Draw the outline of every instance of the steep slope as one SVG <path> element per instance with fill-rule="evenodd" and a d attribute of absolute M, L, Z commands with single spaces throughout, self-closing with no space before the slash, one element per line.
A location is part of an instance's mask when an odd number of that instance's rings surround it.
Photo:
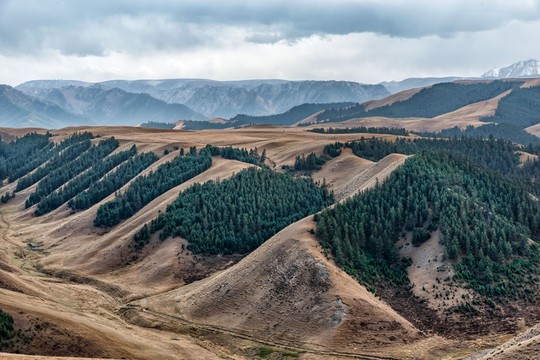
<path fill-rule="evenodd" d="M 236 265 L 209 278 L 163 294 L 136 301 L 138 306 L 180 317 L 193 322 L 206 324 L 285 344 L 299 344 L 306 349 L 317 350 L 326 349 L 349 353 L 398 356 L 416 351 L 416 355 L 433 350 L 435 343 L 429 345 L 418 330 L 328 260 L 310 231 L 315 225 L 311 216 L 285 228 Z M 354 168 L 348 170 L 345 177 L 356 184 L 353 190 L 346 181 L 334 187 L 345 198 L 358 190 L 373 186 L 377 177 L 381 182 L 390 173 L 388 165 L 399 166 L 406 157 L 400 156 L 391 156 L 382 161 L 380 166 L 366 169 L 365 162 L 358 162 Z M 354 180 L 358 173 L 370 173 L 361 180 Z M 351 162 L 349 154 L 343 154 L 345 163 Z M 341 166 L 336 160 L 331 166 Z"/>
<path fill-rule="evenodd" d="M 373 162 L 359 157 L 353 154 L 349 148 L 343 150 L 339 156 L 326 162 L 319 171 L 315 172 L 312 176 L 315 181 L 326 183 L 329 189 L 335 191 L 336 200 L 339 201 L 347 196 L 345 188 L 346 189 L 348 184 L 352 182 L 355 177 L 355 174 L 365 173 L 365 170 L 369 168 L 374 164 Z"/>
<path fill-rule="evenodd" d="M 94 123 L 82 116 L 71 114 L 60 107 L 51 103 L 41 101 L 25 94 L 7 85 L 0 85 L 0 126 L 9 127 L 38 127 L 50 129 L 64 127 L 68 125 L 91 125 Z"/>
<path fill-rule="evenodd" d="M 314 225 L 310 217 L 286 228 L 236 265 L 210 278 L 171 292 L 137 301 L 141 306 L 156 309 L 194 321 L 226 328 L 278 342 L 301 344 L 305 347 L 313 349 L 329 348 L 349 352 L 371 352 L 377 342 L 381 352 L 391 350 L 380 348 L 396 343 L 398 337 L 401 344 L 420 339 L 418 331 L 410 324 L 327 260 L 308 231 Z M 379 336 L 384 329 L 384 336 Z"/>

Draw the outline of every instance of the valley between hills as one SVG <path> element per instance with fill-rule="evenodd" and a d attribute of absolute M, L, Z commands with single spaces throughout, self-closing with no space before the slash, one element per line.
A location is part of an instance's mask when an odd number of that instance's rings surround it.
<path fill-rule="evenodd" d="M 320 110 L 286 125 L 250 124 L 203 130 L 166 129 L 144 127 L 82 126 L 52 130 L 0 128 L 2 138 L 0 240 L 0 357 L 8 359 L 110 358 L 145 359 L 477 359 L 534 358 L 540 349 L 538 275 L 540 271 L 540 202 L 538 145 L 517 141 L 536 136 L 536 103 L 527 102 L 539 87 L 538 79 L 500 81 L 459 82 L 407 91 L 358 105 Z M 509 136 L 479 138 L 474 130 L 488 126 Z M 524 103 L 518 117 L 508 112 Z M 441 137 L 448 128 L 460 133 Z"/>

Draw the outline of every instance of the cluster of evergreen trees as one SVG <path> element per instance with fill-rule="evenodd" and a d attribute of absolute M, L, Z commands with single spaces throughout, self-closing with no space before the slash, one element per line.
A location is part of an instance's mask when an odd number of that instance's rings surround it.
<path fill-rule="evenodd" d="M 189 248 L 193 253 L 214 254 L 246 253 L 253 250 L 274 234 L 291 223 L 319 210 L 333 203 L 333 195 L 329 193 L 325 186 L 319 187 L 309 178 L 296 179 L 291 176 L 264 169 L 249 168 L 237 174 L 228 180 L 217 182 L 210 181 L 203 184 L 196 184 L 182 192 L 174 202 L 168 206 L 166 214 L 161 214 L 148 225 L 145 225 L 134 237 L 136 248 L 142 248 L 149 239 L 150 234 L 161 230 L 160 238 L 164 239 L 170 236 L 180 236 L 189 240 Z"/>
<path fill-rule="evenodd" d="M 207 145 L 204 149 L 209 152 L 213 156 L 217 156 L 219 155 L 226 159 L 236 160 L 257 165 L 263 165 L 266 158 L 266 151 L 265 148 L 260 156 L 257 148 L 252 149 L 248 150 L 244 148 L 234 148 L 231 146 L 226 147 L 222 147 L 222 148 L 210 145 Z"/>
<path fill-rule="evenodd" d="M 326 157 L 317 157 L 315 153 L 311 152 L 306 157 L 304 154 L 300 155 L 295 158 L 294 171 L 300 171 L 307 172 L 320 170 L 322 166 L 326 161 Z"/>
<path fill-rule="evenodd" d="M 426 240 L 426 234 L 440 228 L 442 234 L 447 258 L 457 262 L 455 281 L 463 281 L 483 295 L 492 296 L 527 297 L 533 286 L 533 282 L 525 282 L 510 273 L 518 268 L 520 275 L 532 275 L 538 271 L 538 246 L 528 244 L 528 238 L 537 235 L 540 229 L 540 204 L 511 179 L 474 163 L 459 155 L 440 151 L 436 153 L 422 152 L 409 159 L 382 184 L 375 188 L 321 213 L 317 218 L 317 235 L 323 244 L 331 249 L 336 261 L 364 284 L 371 286 L 382 280 L 402 284 L 408 283 L 406 272 L 395 245 L 404 231 L 412 231 L 417 245 Z"/>
<path fill-rule="evenodd" d="M 11 182 L 27 174 L 41 165 L 49 161 L 72 145 L 89 140 L 94 138 L 93 134 L 89 132 L 85 132 L 83 133 L 76 133 L 72 135 L 58 144 L 50 143 L 32 158 L 27 159 L 27 161 L 24 166 L 19 167 L 16 171 L 12 171 L 9 176 L 9 181 Z"/>
<path fill-rule="evenodd" d="M 375 127 L 369 127 L 359 126 L 361 127 L 333 128 L 316 128 L 308 130 L 308 131 L 316 133 L 327 134 L 338 134 L 361 133 L 386 134 L 391 134 L 396 135 L 407 136 L 410 134 L 406 129 L 402 128 Z"/>
<path fill-rule="evenodd" d="M 71 180 L 59 190 L 51 193 L 47 196 L 42 198 L 38 204 L 35 215 L 39 216 L 55 209 L 99 180 L 106 174 L 117 166 L 135 155 L 137 152 L 136 146 L 134 144 L 131 149 L 127 151 L 120 152 L 102 159 L 96 163 L 88 170 L 80 174 Z"/>
<path fill-rule="evenodd" d="M 3 195 L 1 196 L 0 200 L 2 203 L 6 203 L 10 200 L 15 197 L 15 191 L 14 191 L 11 193 L 7 192 Z"/>
<path fill-rule="evenodd" d="M 462 138 L 439 139 L 426 139 L 422 138 L 410 139 L 399 138 L 394 141 L 388 141 L 383 139 L 369 138 L 361 138 L 360 140 L 349 142 L 345 146 L 350 147 L 355 155 L 374 161 L 378 161 L 391 153 L 414 154 L 423 150 L 438 151 L 448 151 L 461 154 L 475 162 L 506 174 L 514 172 L 519 162 L 519 157 L 515 151 L 517 149 L 515 145 L 509 141 L 491 138 L 487 141 L 481 138 L 461 137 Z"/>
<path fill-rule="evenodd" d="M 448 151 L 462 155 L 474 162 L 511 177 L 525 189 L 538 196 L 540 195 L 540 183 L 536 180 L 540 179 L 540 160 L 530 160 L 519 166 L 519 157 L 516 151 L 521 150 L 535 154 L 540 153 L 540 146 L 534 146 L 520 147 L 507 140 L 496 139 L 492 136 L 487 140 L 480 137 L 475 138 L 462 136 L 461 138 L 454 137 L 449 139 L 426 139 L 422 138 L 412 139 L 398 139 L 394 141 L 373 138 L 367 139 L 363 138 L 359 140 L 350 142 L 344 145 L 353 149 L 353 153 L 361 157 L 376 161 L 391 153 L 414 154 L 420 151 Z M 335 146 L 340 145 L 336 142 Z"/>
<path fill-rule="evenodd" d="M 336 143 L 326 145 L 323 149 L 323 153 L 321 156 L 317 156 L 314 152 L 309 153 L 306 157 L 304 154 L 300 155 L 295 158 L 294 170 L 307 173 L 314 171 L 320 170 L 322 166 L 331 158 L 339 156 L 344 145 L 343 143 L 339 142 L 334 142 Z"/>
<path fill-rule="evenodd" d="M 520 144 L 526 145 L 531 144 L 536 145 L 540 145 L 540 138 L 527 132 L 521 127 L 517 125 L 508 123 L 501 123 L 497 124 L 488 124 L 477 127 L 472 126 L 468 126 L 463 130 L 456 126 L 455 128 L 445 129 L 438 133 L 422 132 L 416 132 L 414 133 L 424 137 L 441 138 L 448 138 L 465 136 L 470 137 L 480 137 L 488 140 L 490 137 L 507 140 Z"/>
<path fill-rule="evenodd" d="M 538 110 L 540 107 L 540 86 L 534 86 L 536 87 L 524 88 L 517 88 L 499 100 L 496 112 L 493 116 L 481 119 L 482 121 L 499 123 L 512 124 L 517 126 L 523 129 L 524 128 L 540 123 L 540 114 Z"/>
<path fill-rule="evenodd" d="M 158 160 L 158 156 L 152 152 L 139 154 L 129 158 L 126 162 L 122 164 L 113 172 L 106 175 L 101 179 L 92 183 L 88 189 L 78 194 L 68 202 L 68 206 L 72 209 L 77 210 L 84 210 L 99 202 L 122 187 L 129 181 L 144 170 L 153 163 Z"/>
<path fill-rule="evenodd" d="M 26 175 L 43 164 L 56 157 L 67 148 L 79 142 L 93 138 L 91 133 L 85 133 L 77 133 L 66 139 L 57 145 L 48 140 L 52 136 L 48 133 L 43 135 L 35 133 L 29 133 L 8 143 L 0 139 L 0 180 L 8 179 L 10 183 Z M 21 190 L 31 185 L 26 186 L 23 182 L 17 191 Z M 29 181 L 28 177 L 25 181 Z"/>
<path fill-rule="evenodd" d="M 45 164 L 34 171 L 20 178 L 17 184 L 16 189 L 17 192 L 25 189 L 38 182 L 62 166 L 72 161 L 90 148 L 92 144 L 89 138 L 82 138 L 76 135 L 77 140 L 81 140 L 72 142 L 72 138 L 66 140 L 53 149 L 56 153 L 49 153 L 45 155 L 49 156 L 44 160 Z M 55 150 L 62 150 L 58 152 Z"/>
<path fill-rule="evenodd" d="M 130 217 L 151 201 L 162 194 L 201 173 L 210 167 L 212 163 L 211 152 L 207 149 L 202 149 L 198 155 L 196 152 L 196 148 L 192 147 L 187 155 L 180 155 L 171 161 L 161 165 L 154 171 L 145 176 L 140 177 L 133 181 L 124 193 L 117 196 L 115 200 L 110 201 L 100 206 L 94 221 L 94 226 L 105 227 L 112 226 Z"/>
<path fill-rule="evenodd" d="M 59 163 L 56 168 L 46 175 L 39 183 L 35 191 L 30 195 L 25 204 L 26 209 L 31 206 L 40 202 L 42 198 L 46 197 L 58 188 L 84 171 L 97 164 L 104 158 L 112 152 L 119 146 L 119 142 L 113 137 L 101 141 L 96 145 L 92 145 L 85 151 L 76 156 L 73 160 Z M 61 154 L 66 154 L 71 147 Z M 88 140 L 78 144 L 89 142 Z M 36 172 L 28 175 L 34 175 Z M 45 167 L 48 167 L 49 162 Z"/>
<path fill-rule="evenodd" d="M 50 134 L 42 135 L 35 133 L 31 133 L 7 143 L 0 138 L 0 180 L 3 180 L 11 176 L 16 175 L 22 176 L 33 169 L 33 168 L 25 172 L 25 169 L 33 164 L 35 164 L 34 168 L 40 165 L 42 162 L 36 163 L 38 160 L 41 154 L 48 152 L 55 145 L 49 143 Z"/>
<path fill-rule="evenodd" d="M 330 157 L 336 157 L 340 155 L 341 153 L 341 149 L 344 145 L 343 143 L 339 142 L 334 142 L 336 143 L 326 145 L 323 149 L 323 154 L 327 155 Z"/>
<path fill-rule="evenodd" d="M 14 322 L 12 316 L 9 314 L 5 312 L 0 309 L 0 351 L 3 347 L 4 343 L 5 342 L 11 339 L 15 334 L 14 326 Z"/>
<path fill-rule="evenodd" d="M 173 129 L 175 127 L 175 123 L 155 122 L 152 121 L 150 122 L 143 123 L 139 126 L 146 128 L 169 129 Z"/>

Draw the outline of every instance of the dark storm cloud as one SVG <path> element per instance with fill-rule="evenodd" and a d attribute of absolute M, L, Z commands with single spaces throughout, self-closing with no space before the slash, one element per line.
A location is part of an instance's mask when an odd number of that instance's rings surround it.
<path fill-rule="evenodd" d="M 34 0 L 0 0 L 0 50 L 3 55 L 30 54 L 52 49 L 67 55 L 104 55 L 113 51 L 135 53 L 147 51 L 172 49 L 177 50 L 214 46 L 223 41 L 223 27 L 241 28 L 245 33 L 245 41 L 259 43 L 274 43 L 281 40 L 292 42 L 305 37 L 368 32 L 394 37 L 417 38 L 432 35 L 440 37 L 451 37 L 458 32 L 474 32 L 493 29 L 512 21 L 532 21 L 540 18 L 540 4 L 535 0 L 511 1 L 484 0 L 452 1 L 420 0 L 416 1 L 395 0 L 347 1 L 281 1 L 206 1 L 202 0 L 172 1 L 121 1 L 101 0 L 85 1 L 63 0 L 52 1 Z"/>

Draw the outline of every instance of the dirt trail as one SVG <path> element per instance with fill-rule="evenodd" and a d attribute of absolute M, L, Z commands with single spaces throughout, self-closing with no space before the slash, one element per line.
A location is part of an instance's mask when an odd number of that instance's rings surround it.
<path fill-rule="evenodd" d="M 532 359 L 530 360 L 538 359 L 540 352 L 540 324 L 537 324 L 511 339 L 498 347 L 487 349 L 475 354 L 470 355 L 461 359 L 462 360 L 486 360 L 490 359 L 492 360 L 515 359 Z"/>
<path fill-rule="evenodd" d="M 191 322 L 183 318 L 152 310 L 147 308 L 143 308 L 137 305 L 129 304 L 119 310 L 121 311 L 126 312 L 134 311 L 141 312 L 145 314 L 149 314 L 162 319 L 163 320 L 173 322 L 174 324 L 189 328 L 189 331 L 200 333 L 206 331 L 213 333 L 217 332 L 236 338 L 246 340 L 263 345 L 287 351 L 292 351 L 300 353 L 307 353 L 325 356 L 336 356 L 350 358 L 380 360 L 392 360 L 397 358 L 376 356 L 367 354 L 359 354 L 336 351 L 322 350 L 315 350 L 308 348 L 262 340 L 256 337 L 233 331 L 226 328 L 215 326 Z"/>

